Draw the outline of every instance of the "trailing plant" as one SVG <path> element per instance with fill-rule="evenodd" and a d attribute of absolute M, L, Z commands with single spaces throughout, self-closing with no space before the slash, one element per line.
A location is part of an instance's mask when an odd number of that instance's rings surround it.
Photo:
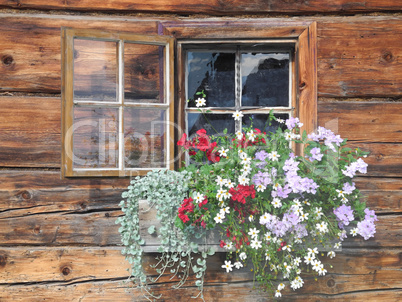
<path fill-rule="evenodd" d="M 249 264 L 261 289 L 269 292 L 276 297 L 281 297 L 283 289 L 288 286 L 294 290 L 301 288 L 304 282 L 302 273 L 320 276 L 325 275 L 331 266 L 323 260 L 324 253 L 319 250 L 327 249 L 327 258 L 334 258 L 348 235 L 355 236 L 359 234 L 366 240 L 374 236 L 376 215 L 361 202 L 361 195 L 352 180 L 357 173 L 367 173 L 367 164 L 361 159 L 368 154 L 360 150 L 345 147 L 347 140 L 320 126 L 315 134 L 300 133 L 301 121 L 292 117 L 285 121 L 277 118 L 271 113 L 267 123 L 275 120 L 282 125 L 274 133 L 250 127 L 233 134 L 208 135 L 202 128 L 190 139 L 184 134 L 178 143 L 188 154 L 188 164 L 179 172 L 168 171 L 150 172 L 146 177 L 135 179 L 122 197 L 128 199 L 120 204 L 125 215 L 118 220 L 123 243 L 126 247 L 123 252 L 132 264 L 132 276 L 139 281 L 139 286 L 145 290 L 147 278 L 142 270 L 137 270 L 141 263 L 141 239 L 139 235 L 138 200 L 144 198 L 153 201 L 158 210 L 157 218 L 161 220 L 161 254 L 158 258 L 157 272 L 161 274 L 168 269 L 183 276 L 177 287 L 181 286 L 192 270 L 196 277 L 201 299 L 206 266 L 206 257 L 214 251 L 195 254 L 198 250 L 195 235 L 205 240 L 207 231 L 218 230 L 221 237 L 220 247 L 227 251 L 227 258 L 221 266 L 228 273 Z M 242 117 L 242 112 L 236 111 L 233 115 L 234 120 Z M 205 105 L 205 101 L 197 101 L 198 107 Z"/>

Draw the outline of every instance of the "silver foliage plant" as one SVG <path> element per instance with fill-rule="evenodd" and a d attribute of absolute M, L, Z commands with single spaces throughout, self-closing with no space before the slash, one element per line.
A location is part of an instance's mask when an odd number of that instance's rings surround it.
<path fill-rule="evenodd" d="M 179 172 L 167 170 L 160 171 L 152 171 L 143 177 L 137 177 L 131 181 L 127 191 L 122 194 L 123 199 L 120 204 L 124 215 L 117 219 L 116 223 L 122 225 L 119 229 L 123 246 L 122 254 L 126 256 L 126 260 L 131 264 L 130 277 L 149 301 L 160 298 L 160 296 L 153 293 L 149 283 L 154 283 L 165 273 L 171 273 L 170 280 L 176 277 L 180 280 L 174 284 L 172 288 L 180 288 L 193 272 L 196 278 L 195 284 L 199 290 L 197 297 L 203 298 L 203 284 L 206 267 L 206 258 L 214 253 L 213 249 L 199 251 L 199 246 L 194 239 L 205 238 L 205 230 L 187 228 L 185 232 L 174 225 L 177 217 L 177 210 L 188 193 L 188 185 L 193 174 L 187 171 Z M 157 231 L 160 242 L 158 249 L 159 254 L 156 258 L 157 263 L 151 266 L 159 276 L 155 278 L 148 277 L 144 270 L 142 261 L 144 253 L 142 246 L 146 243 L 140 234 L 139 204 L 140 200 L 147 200 L 150 206 L 157 210 L 156 218 L 161 222 L 159 226 L 152 225 L 148 229 L 148 233 L 152 234 Z"/>

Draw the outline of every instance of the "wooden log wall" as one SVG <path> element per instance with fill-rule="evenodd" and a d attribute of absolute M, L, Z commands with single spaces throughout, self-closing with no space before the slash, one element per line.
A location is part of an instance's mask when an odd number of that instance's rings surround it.
<path fill-rule="evenodd" d="M 297 20 L 318 21 L 318 109 L 319 123 L 348 138 L 351 146 L 360 146 L 370 152 L 368 174 L 357 179 L 357 184 L 367 198 L 367 205 L 377 211 L 379 218 L 376 237 L 367 241 L 356 239 L 350 240 L 332 262 L 334 268 L 317 281 L 307 276 L 304 289 L 296 292 L 286 291 L 284 301 L 398 301 L 401 297 L 402 221 L 401 212 L 402 182 L 402 21 L 400 0 L 371 0 L 362 2 L 339 0 L 330 1 L 276 0 L 269 1 L 163 0 L 142 1 L 50 0 L 0 0 L 0 288 L 0 301 L 144 301 L 140 293 L 125 284 L 128 265 L 121 255 L 120 238 L 114 221 L 121 213 L 118 206 L 121 194 L 130 180 L 122 178 L 84 178 L 60 179 L 61 142 L 60 135 L 60 27 L 65 26 L 156 35 L 159 21 L 190 20 L 207 22 L 213 15 L 225 20 L 275 18 L 279 23 Z M 224 254 L 210 258 L 205 293 L 205 301 L 269 301 L 265 295 L 253 290 L 252 274 L 245 269 L 237 274 L 225 274 L 220 267 Z M 197 292 L 191 285 L 184 290 L 171 290 L 169 276 L 164 276 L 162 284 L 153 286 L 155 292 L 164 294 L 164 301 L 186 301 Z M 152 254 L 146 260 L 152 262 Z"/>

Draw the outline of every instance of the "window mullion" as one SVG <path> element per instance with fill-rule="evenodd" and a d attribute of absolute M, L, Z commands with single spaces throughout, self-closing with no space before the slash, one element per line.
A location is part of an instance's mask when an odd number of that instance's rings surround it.
<path fill-rule="evenodd" d="M 235 97 L 235 109 L 240 111 L 241 107 L 241 89 L 242 91 L 241 82 L 241 75 L 240 52 L 240 48 L 238 45 L 236 49 L 235 66 L 235 90 L 236 88 Z M 241 130 L 242 120 L 241 118 L 239 121 L 236 121 L 235 128 L 236 132 Z"/>
<path fill-rule="evenodd" d="M 119 170 L 122 172 L 124 171 L 124 126 L 123 128 L 124 122 L 124 43 L 121 39 L 118 44 L 118 57 L 117 55 L 118 63 L 118 92 L 119 114 L 119 130 L 118 134 L 119 138 L 118 155 L 119 156 L 118 161 Z"/>

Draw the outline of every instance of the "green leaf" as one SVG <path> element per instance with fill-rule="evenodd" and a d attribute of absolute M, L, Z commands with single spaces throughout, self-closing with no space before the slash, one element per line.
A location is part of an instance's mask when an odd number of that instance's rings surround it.
<path fill-rule="evenodd" d="M 155 233 L 155 227 L 156 226 L 152 225 L 148 228 L 148 233 L 152 235 L 153 234 Z"/>

